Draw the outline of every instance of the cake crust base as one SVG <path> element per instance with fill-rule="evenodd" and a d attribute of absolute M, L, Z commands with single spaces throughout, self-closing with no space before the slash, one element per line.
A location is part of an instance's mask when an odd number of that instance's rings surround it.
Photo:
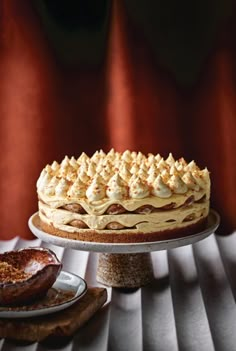
<path fill-rule="evenodd" d="M 51 224 L 48 224 L 43 221 L 37 216 L 34 221 L 34 225 L 45 232 L 52 235 L 69 239 L 91 242 L 108 243 L 130 243 L 149 242 L 153 242 L 161 240 L 168 240 L 195 234 L 205 229 L 207 224 L 207 217 L 202 218 L 197 222 L 183 227 L 155 232 L 144 233 L 135 231 L 135 233 L 132 229 L 118 230 L 109 230 L 107 234 L 103 231 L 100 234 L 99 230 L 83 229 L 82 231 L 70 232 L 58 229 Z"/>

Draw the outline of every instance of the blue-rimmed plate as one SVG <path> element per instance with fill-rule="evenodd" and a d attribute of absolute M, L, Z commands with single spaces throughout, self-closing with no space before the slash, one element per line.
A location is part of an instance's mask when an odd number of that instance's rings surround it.
<path fill-rule="evenodd" d="M 87 285 L 85 281 L 79 276 L 65 271 L 61 271 L 56 281 L 52 287 L 48 290 L 47 295 L 43 298 L 32 303 L 28 305 L 14 307 L 10 307 L 0 306 L 0 318 L 20 318 L 35 317 L 53 313 L 67 308 L 76 302 L 86 293 L 87 289 Z"/>

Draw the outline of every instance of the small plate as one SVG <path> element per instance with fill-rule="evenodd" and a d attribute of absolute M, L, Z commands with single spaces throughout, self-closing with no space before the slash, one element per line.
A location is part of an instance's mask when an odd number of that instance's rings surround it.
<path fill-rule="evenodd" d="M 61 271 L 56 281 L 52 287 L 48 291 L 46 296 L 42 299 L 38 300 L 31 304 L 17 307 L 6 307 L 0 306 L 0 318 L 20 318 L 35 317 L 53 313 L 67 308 L 77 301 L 86 293 L 87 289 L 87 285 L 85 281 L 79 276 L 65 271 Z"/>

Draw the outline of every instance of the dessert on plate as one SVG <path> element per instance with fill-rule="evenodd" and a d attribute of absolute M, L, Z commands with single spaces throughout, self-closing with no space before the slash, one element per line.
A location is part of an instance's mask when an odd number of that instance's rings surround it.
<path fill-rule="evenodd" d="M 37 247 L 33 247 L 31 248 L 27 248 L 5 252 L 0 254 L 0 306 L 6 306 L 28 304 L 35 300 L 39 299 L 44 296 L 56 280 L 58 275 L 61 271 L 62 265 L 53 251 L 45 248 Z"/>
<path fill-rule="evenodd" d="M 140 152 L 132 152 L 128 150 L 122 153 L 111 150 L 107 153 L 101 150 L 96 152 L 90 157 L 83 153 L 77 158 L 66 156 L 61 163 L 55 161 L 43 169 L 37 182 L 38 203 L 40 223 L 40 227 L 47 233 L 76 240 L 117 243 L 122 242 L 147 242 L 178 237 L 192 234 L 204 229 L 209 211 L 210 187 L 210 178 L 207 168 L 200 169 L 194 161 L 186 162 L 184 158 L 176 159 L 171 154 L 165 159 L 159 155 L 149 154 L 145 155 Z"/>

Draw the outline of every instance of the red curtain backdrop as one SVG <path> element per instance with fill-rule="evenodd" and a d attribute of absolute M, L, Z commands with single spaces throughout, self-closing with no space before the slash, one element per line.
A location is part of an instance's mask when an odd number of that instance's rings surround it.
<path fill-rule="evenodd" d="M 110 6 L 103 39 L 104 47 L 102 60 L 100 64 L 93 67 L 88 65 L 68 65 L 61 61 L 47 34 L 45 22 L 33 2 L 24 0 L 2 0 L 0 4 L 0 143 L 1 152 L 0 173 L 0 196 L 1 206 L 0 239 L 9 239 L 17 235 L 27 239 L 32 237 L 27 225 L 28 217 L 37 210 L 36 181 L 42 168 L 55 159 L 60 160 L 66 155 L 77 156 L 83 151 L 91 154 L 101 148 L 107 151 L 112 147 L 120 151 L 127 149 L 147 152 L 160 153 L 166 157 L 170 151 L 176 158 L 183 156 L 189 161 L 193 159 L 203 167 L 207 166 L 211 172 L 212 186 L 212 205 L 220 214 L 222 219 L 219 234 L 229 234 L 236 228 L 236 163 L 235 159 L 236 147 L 236 71 L 235 42 L 236 32 L 232 18 L 222 24 L 211 49 L 202 62 L 197 79 L 193 85 L 180 84 L 171 70 L 160 61 L 156 60 L 149 40 L 132 21 L 132 6 L 126 6 L 127 1 L 113 1 Z"/>

